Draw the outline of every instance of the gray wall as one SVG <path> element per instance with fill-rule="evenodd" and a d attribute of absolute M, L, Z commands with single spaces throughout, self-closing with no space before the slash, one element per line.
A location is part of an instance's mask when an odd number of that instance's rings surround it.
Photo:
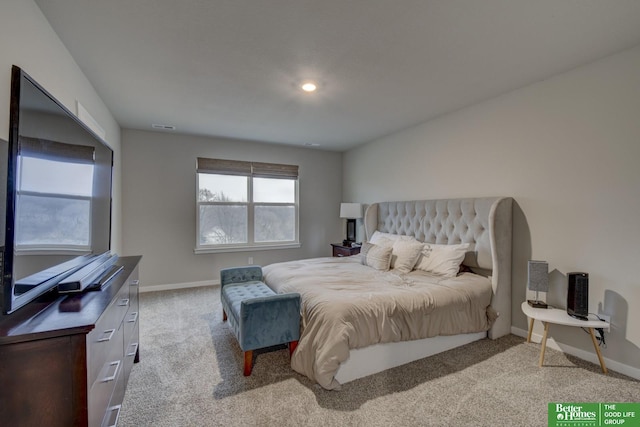
<path fill-rule="evenodd" d="M 19 66 L 38 82 L 71 111 L 76 113 L 76 99 L 84 106 L 106 132 L 106 140 L 114 151 L 114 179 L 113 202 L 112 247 L 116 252 L 120 252 L 121 242 L 120 153 L 120 128 L 115 120 L 40 11 L 37 5 L 31 0 L 2 0 L 0 4 L 0 139 L 8 140 L 9 131 L 9 108 L 11 73 L 12 64 Z"/>
<path fill-rule="evenodd" d="M 330 243 L 342 240 L 343 221 L 338 217 L 342 191 L 342 153 L 227 139 L 180 135 L 171 133 L 129 130 L 123 131 L 123 193 L 124 243 L 123 254 L 141 254 L 141 286 L 180 284 L 218 280 L 220 268 L 247 264 L 249 256 L 255 264 L 263 265 L 288 260 L 331 255 Z M 196 178 L 195 165 L 197 157 L 205 157 L 292 164 L 299 164 L 300 230 L 301 248 L 209 254 L 194 254 L 196 234 Z"/>
<path fill-rule="evenodd" d="M 527 330 L 527 321 L 519 306 L 526 298 L 526 265 L 528 259 L 548 260 L 552 274 L 549 301 L 556 306 L 566 307 L 566 272 L 583 271 L 590 273 L 589 312 L 603 312 L 612 315 L 613 329 L 608 336 L 604 356 L 636 369 L 640 368 L 640 276 L 637 272 L 640 232 L 640 166 L 640 46 L 572 71 L 436 119 L 346 152 L 344 159 L 344 198 L 369 203 L 377 201 L 485 196 L 514 196 L 513 326 Z M 594 353 L 589 336 L 576 328 L 550 327 L 555 342 Z"/>

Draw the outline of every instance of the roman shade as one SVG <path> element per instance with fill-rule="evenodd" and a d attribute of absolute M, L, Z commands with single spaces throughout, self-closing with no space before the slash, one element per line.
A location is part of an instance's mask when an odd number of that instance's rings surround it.
<path fill-rule="evenodd" d="M 278 164 L 270 163 L 241 161 L 220 159 L 211 159 L 198 157 L 196 168 L 198 173 L 222 174 L 258 177 L 267 178 L 280 178 L 297 179 L 299 166 L 295 165 Z"/>

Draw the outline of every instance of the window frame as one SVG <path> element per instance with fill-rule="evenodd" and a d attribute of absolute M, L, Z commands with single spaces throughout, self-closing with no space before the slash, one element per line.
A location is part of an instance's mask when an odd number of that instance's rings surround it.
<path fill-rule="evenodd" d="M 198 158 L 196 170 L 196 241 L 195 253 L 213 253 L 296 248 L 300 248 L 299 210 L 300 212 L 298 166 L 228 160 Z M 247 243 L 200 244 L 200 214 L 201 206 L 226 206 L 246 206 L 247 212 Z M 294 240 L 262 242 L 256 242 L 255 208 L 262 206 L 291 206 L 295 208 L 294 219 Z M 204 173 L 218 175 L 235 175 L 247 177 L 247 202 L 208 201 L 200 201 L 199 197 L 200 185 L 200 176 Z M 254 202 L 254 178 L 285 179 L 293 181 L 294 185 L 294 202 Z"/>

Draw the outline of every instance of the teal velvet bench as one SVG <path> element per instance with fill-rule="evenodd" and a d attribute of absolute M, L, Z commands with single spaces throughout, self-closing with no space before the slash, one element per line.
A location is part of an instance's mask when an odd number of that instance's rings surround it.
<path fill-rule="evenodd" d="M 253 350 L 284 344 L 288 344 L 290 357 L 298 344 L 300 332 L 300 293 L 277 294 L 262 281 L 262 270 L 260 266 L 246 266 L 225 269 L 220 270 L 221 298 L 223 310 L 223 322 L 228 320 L 231 328 L 244 354 L 244 375 L 249 376 L 252 370 L 253 360 Z"/>

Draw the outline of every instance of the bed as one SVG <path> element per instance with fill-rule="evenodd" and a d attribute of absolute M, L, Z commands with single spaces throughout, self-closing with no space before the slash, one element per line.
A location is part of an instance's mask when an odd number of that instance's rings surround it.
<path fill-rule="evenodd" d="M 272 264 L 264 267 L 264 281 L 277 292 L 299 292 L 302 297 L 302 332 L 298 346 L 292 357 L 292 368 L 328 389 L 339 389 L 343 383 L 484 338 L 494 339 L 511 332 L 511 257 L 512 199 L 500 197 L 374 203 L 367 208 L 364 219 L 366 240 L 361 255 L 341 258 L 318 258 Z M 454 250 L 459 256 L 455 271 L 451 272 L 451 259 L 434 268 L 433 260 L 448 250 Z M 417 245 L 421 248 L 417 260 L 406 262 L 408 252 L 414 260 Z"/>

